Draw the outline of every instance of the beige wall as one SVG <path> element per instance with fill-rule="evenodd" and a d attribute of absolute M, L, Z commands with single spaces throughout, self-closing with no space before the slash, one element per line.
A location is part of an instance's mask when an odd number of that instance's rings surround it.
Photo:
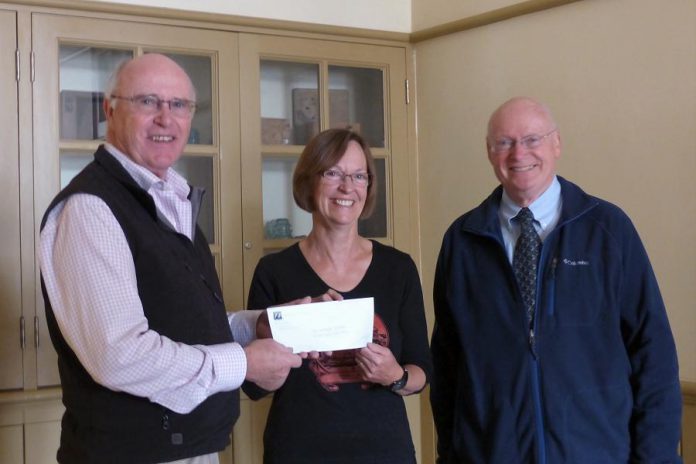
<path fill-rule="evenodd" d="M 417 100 L 422 271 L 426 302 L 431 306 L 432 277 L 442 233 L 455 217 L 478 204 L 497 183 L 485 156 L 484 134 L 488 114 L 502 101 L 517 94 L 536 96 L 551 105 L 560 126 L 564 148 L 559 173 L 582 186 L 588 192 L 618 204 L 632 217 L 650 254 L 665 299 L 679 351 L 682 380 L 696 381 L 696 152 L 696 3 L 692 0 L 586 0 L 415 44 Z"/>
<path fill-rule="evenodd" d="M 474 16 L 486 13 L 502 8 L 524 3 L 528 2 L 517 0 L 411 0 L 412 22 L 412 31 L 417 31 L 428 28 L 451 22 L 455 20 Z"/>

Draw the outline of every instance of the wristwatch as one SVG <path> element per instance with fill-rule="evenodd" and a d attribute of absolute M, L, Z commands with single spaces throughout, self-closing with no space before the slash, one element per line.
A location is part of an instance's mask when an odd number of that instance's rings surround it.
<path fill-rule="evenodd" d="M 389 387 L 391 391 L 396 393 L 397 392 L 401 390 L 406 386 L 408 379 L 408 371 L 404 368 L 402 366 L 403 372 L 403 374 L 401 378 L 393 382 Z"/>

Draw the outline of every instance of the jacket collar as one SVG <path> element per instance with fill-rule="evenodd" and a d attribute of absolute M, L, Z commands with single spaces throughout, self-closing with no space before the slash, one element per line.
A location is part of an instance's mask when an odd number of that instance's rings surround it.
<path fill-rule="evenodd" d="M 461 226 L 463 231 L 491 237 L 496 239 L 502 243 L 502 238 L 498 213 L 503 190 L 502 186 L 498 186 L 480 205 L 464 216 Z M 585 214 L 599 203 L 598 199 L 586 193 L 578 186 L 560 176 L 556 176 L 561 186 L 561 195 L 562 203 L 560 219 L 556 228 L 560 228 L 565 224 Z"/>

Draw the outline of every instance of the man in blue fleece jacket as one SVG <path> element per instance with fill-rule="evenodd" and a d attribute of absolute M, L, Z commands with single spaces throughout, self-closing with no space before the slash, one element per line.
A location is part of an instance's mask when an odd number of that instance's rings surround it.
<path fill-rule="evenodd" d="M 482 204 L 457 219 L 446 232 L 437 265 L 434 288 L 435 325 L 432 341 L 434 372 L 431 385 L 431 400 L 438 436 L 438 463 L 517 464 L 681 463 L 677 450 L 680 432 L 681 401 L 676 350 L 658 285 L 643 244 L 629 218 L 616 206 L 589 195 L 574 184 L 556 175 L 555 165 L 561 154 L 560 132 L 548 108 L 534 99 L 518 97 L 506 102 L 491 115 L 486 139 L 489 159 L 501 184 Z M 530 210 L 540 246 L 532 281 L 528 306 L 512 264 L 521 227 L 517 215 L 524 207 Z"/>

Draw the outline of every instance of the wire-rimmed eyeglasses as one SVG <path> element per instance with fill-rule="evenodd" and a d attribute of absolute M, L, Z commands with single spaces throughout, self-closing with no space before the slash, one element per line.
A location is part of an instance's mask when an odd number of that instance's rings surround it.
<path fill-rule="evenodd" d="M 328 169 L 321 174 L 323 181 L 328 184 L 338 184 L 344 182 L 346 178 L 350 178 L 354 185 L 363 187 L 369 185 L 371 176 L 368 172 L 356 172 L 351 174 L 347 174 L 337 169 Z"/>
<path fill-rule="evenodd" d="M 136 95 L 132 97 L 126 97 L 118 95 L 111 95 L 110 98 L 128 101 L 133 104 L 136 110 L 143 114 L 154 114 L 162 110 L 162 105 L 166 104 L 172 114 L 177 117 L 188 117 L 192 115 L 196 108 L 196 102 L 185 99 L 175 98 L 168 100 L 162 99 L 155 95 Z"/>
<path fill-rule="evenodd" d="M 544 134 L 532 134 L 519 139 L 501 138 L 493 141 L 491 145 L 491 150 L 495 153 L 499 154 L 502 153 L 506 153 L 512 150 L 515 145 L 519 145 L 527 149 L 533 149 L 539 147 L 544 140 L 557 130 L 557 128 L 555 128 Z"/>

